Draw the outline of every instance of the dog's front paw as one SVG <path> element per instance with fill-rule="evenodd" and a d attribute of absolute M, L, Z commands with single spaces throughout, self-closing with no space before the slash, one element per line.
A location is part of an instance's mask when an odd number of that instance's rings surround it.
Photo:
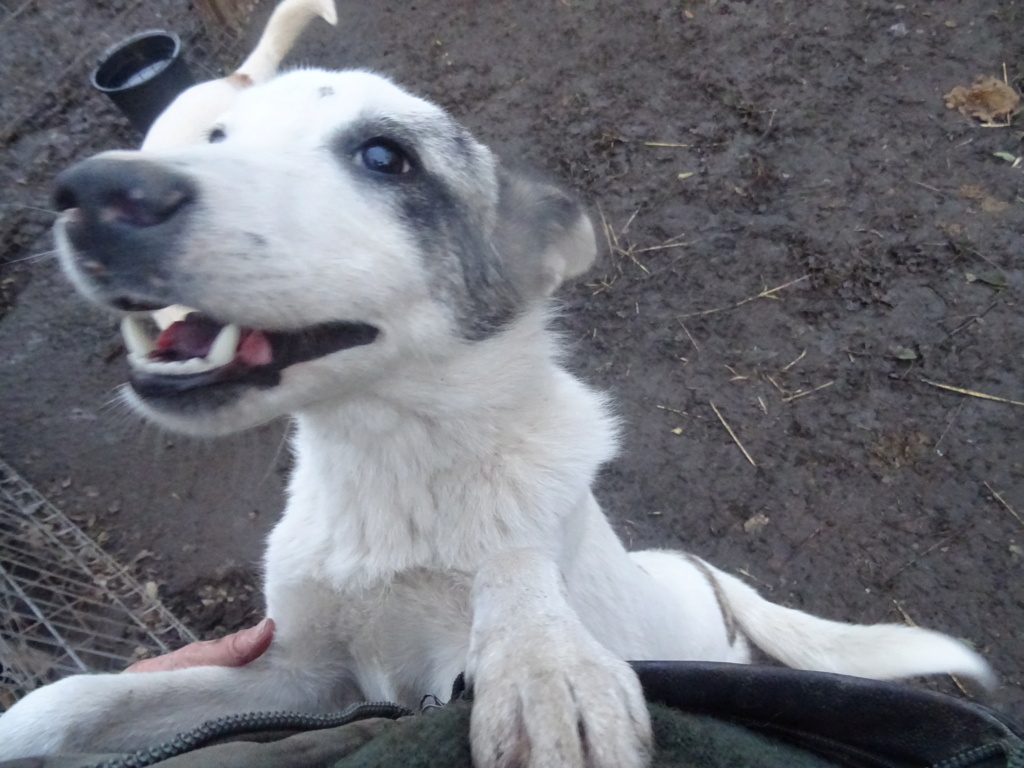
<path fill-rule="evenodd" d="M 533 768 L 640 768 L 648 763 L 651 739 L 649 716 L 639 681 L 629 665 L 606 650 L 575 621 L 567 620 L 497 637 L 475 638 L 469 669 L 474 689 L 474 703 L 471 718 L 472 752 L 476 768 L 508 768 L 523 766 Z"/>

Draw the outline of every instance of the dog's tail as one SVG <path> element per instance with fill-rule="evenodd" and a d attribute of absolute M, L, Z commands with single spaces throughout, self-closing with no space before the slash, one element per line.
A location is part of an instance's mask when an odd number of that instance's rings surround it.
<path fill-rule="evenodd" d="M 260 83 L 269 79 L 275 74 L 280 63 L 293 46 L 295 41 L 313 18 L 319 16 L 332 25 L 338 24 L 334 0 L 283 0 L 274 9 L 255 48 L 233 75 L 247 77 L 254 83 Z"/>
<path fill-rule="evenodd" d="M 962 642 L 934 631 L 897 624 L 857 625 L 827 620 L 769 602 L 755 590 L 737 578 L 707 565 L 717 584 L 723 611 L 729 611 L 736 623 L 756 646 L 774 658 L 793 668 L 831 672 L 883 680 L 931 674 L 950 673 L 971 677 L 990 690 L 995 687 L 996 679 L 988 664 Z"/>

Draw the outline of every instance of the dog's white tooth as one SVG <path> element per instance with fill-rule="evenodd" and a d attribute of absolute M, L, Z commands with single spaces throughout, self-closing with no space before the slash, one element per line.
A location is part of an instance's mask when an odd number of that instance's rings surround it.
<path fill-rule="evenodd" d="M 173 376 L 174 375 L 185 375 L 205 372 L 218 367 L 201 358 L 193 358 L 181 361 L 158 361 L 146 358 L 138 358 L 129 356 L 129 360 L 135 369 L 142 372 Z"/>
<path fill-rule="evenodd" d="M 127 357 L 127 361 L 132 368 L 138 370 L 145 370 L 148 362 L 150 362 L 147 355 L 141 355 L 131 351 L 129 351 Z"/>
<path fill-rule="evenodd" d="M 140 319 L 132 314 L 122 318 L 120 328 L 123 339 L 130 356 L 145 358 L 155 347 Z"/>
<path fill-rule="evenodd" d="M 203 359 L 199 358 L 192 358 L 187 360 L 169 363 L 165 364 L 173 367 L 169 370 L 164 369 L 164 373 L 183 374 L 199 373 L 209 370 L 213 367 Z"/>
<path fill-rule="evenodd" d="M 175 322 L 182 320 L 191 312 L 198 311 L 183 305 L 171 305 L 152 312 L 152 317 L 159 329 L 163 331 Z"/>
<path fill-rule="evenodd" d="M 218 367 L 229 364 L 234 358 L 239 341 L 241 332 L 239 326 L 230 323 L 222 328 L 206 356 L 205 360 L 213 366 Z"/>

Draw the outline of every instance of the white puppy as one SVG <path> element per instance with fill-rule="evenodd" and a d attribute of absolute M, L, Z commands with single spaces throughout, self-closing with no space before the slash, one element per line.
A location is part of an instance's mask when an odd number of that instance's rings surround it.
<path fill-rule="evenodd" d="M 291 414 L 295 463 L 285 513 L 270 537 L 265 563 L 267 609 L 279 629 L 269 653 L 246 667 L 68 678 L 31 694 L 0 718 L 0 757 L 83 749 L 96 752 L 138 748 L 223 714 L 257 710 L 327 711 L 363 699 L 387 699 L 414 706 L 429 692 L 444 698 L 463 670 L 476 688 L 471 737 L 477 766 L 641 766 L 648 760 L 650 729 L 642 692 L 626 659 L 690 659 L 748 662 L 750 643 L 791 666 L 883 678 L 954 671 L 992 682 L 986 663 L 956 640 L 919 628 L 838 624 L 769 603 L 745 584 L 692 556 L 668 552 L 627 553 L 590 492 L 595 473 L 615 453 L 615 426 L 605 399 L 565 371 L 548 324 L 548 297 L 562 282 L 587 270 L 596 253 L 592 224 L 572 197 L 544 182 L 512 174 L 445 112 L 371 73 L 296 71 L 239 92 L 231 108 L 209 125 L 207 145 L 155 151 L 106 153 L 73 167 L 59 178 L 57 238 L 66 272 L 88 298 L 122 312 L 132 374 L 124 396 L 141 414 L 170 429 L 201 435 L 228 433 Z M 154 328 L 148 313 L 176 303 L 195 309 L 184 319 Z"/>

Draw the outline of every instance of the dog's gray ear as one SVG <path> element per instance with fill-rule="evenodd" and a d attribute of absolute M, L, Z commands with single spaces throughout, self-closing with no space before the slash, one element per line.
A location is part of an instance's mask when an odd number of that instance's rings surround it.
<path fill-rule="evenodd" d="M 543 180 L 501 171 L 497 223 L 494 243 L 501 255 L 505 266 L 524 298 L 548 297 L 566 280 L 584 273 L 593 263 L 597 250 L 593 226 L 582 205 L 575 197 L 557 186 Z"/>

